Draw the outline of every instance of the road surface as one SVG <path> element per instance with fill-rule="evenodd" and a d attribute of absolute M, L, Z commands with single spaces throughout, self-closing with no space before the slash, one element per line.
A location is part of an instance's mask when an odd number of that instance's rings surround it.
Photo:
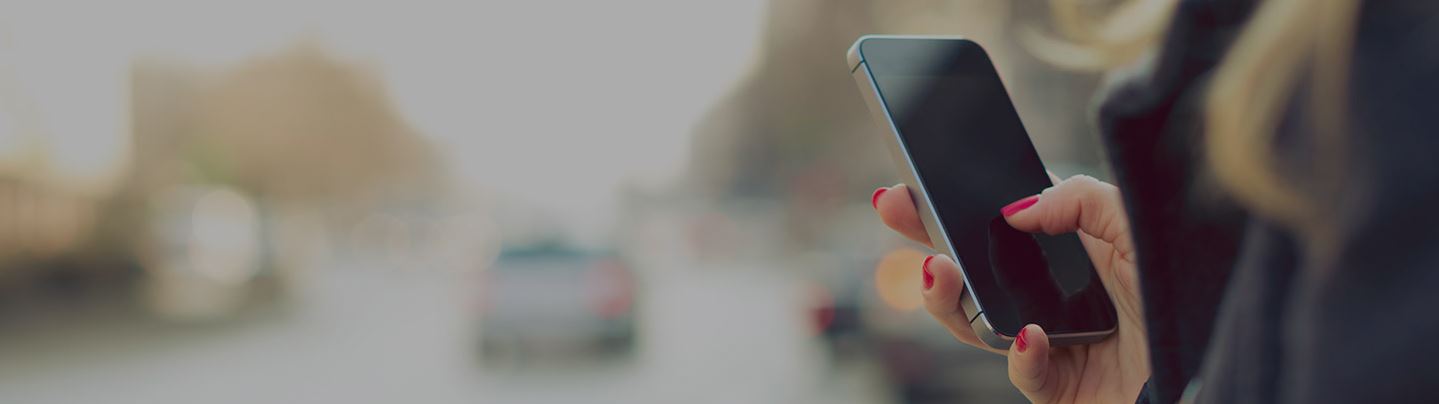
<path fill-rule="evenodd" d="M 891 398 L 873 363 L 833 363 L 806 330 L 795 281 L 774 268 L 646 268 L 641 307 L 641 343 L 632 359 L 621 361 L 545 361 L 514 366 L 481 366 L 474 350 L 474 314 L 467 309 L 471 275 L 379 268 L 353 263 L 318 271 L 290 300 L 258 308 L 216 324 L 170 324 L 133 312 L 121 301 L 91 301 L 29 309 L 0 321 L 0 403 L 255 403 L 259 402 L 358 403 L 885 403 Z"/>

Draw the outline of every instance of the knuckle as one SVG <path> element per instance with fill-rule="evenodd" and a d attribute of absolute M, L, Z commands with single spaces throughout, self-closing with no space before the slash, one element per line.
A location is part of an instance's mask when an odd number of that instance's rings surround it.
<path fill-rule="evenodd" d="M 1097 214 L 1102 212 L 1105 207 L 1105 200 L 1102 193 L 1097 189 L 1088 188 L 1081 191 L 1078 196 L 1078 200 L 1083 211 Z"/>
<path fill-rule="evenodd" d="M 1078 174 L 1070 177 L 1065 182 L 1071 183 L 1076 185 L 1074 186 L 1087 186 L 1094 185 L 1100 183 L 1099 180 L 1091 176 L 1082 174 Z"/>
<path fill-rule="evenodd" d="M 1011 384 L 1022 390 L 1028 390 L 1030 382 L 1023 375 L 1019 374 L 1022 373 L 1011 360 L 1010 368 L 1012 368 L 1008 373 L 1008 378 Z"/>
<path fill-rule="evenodd" d="M 1041 229 L 1047 234 L 1054 235 L 1068 232 L 1070 230 L 1066 222 L 1064 215 L 1057 210 L 1053 210 L 1046 213 Z"/>

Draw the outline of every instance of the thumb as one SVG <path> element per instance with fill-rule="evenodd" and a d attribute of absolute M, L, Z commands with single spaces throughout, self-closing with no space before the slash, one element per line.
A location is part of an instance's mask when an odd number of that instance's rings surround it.
<path fill-rule="evenodd" d="M 1111 244 L 1124 253 L 1132 252 L 1132 243 L 1128 235 L 1129 227 L 1118 188 L 1088 176 L 1080 176 L 1068 178 L 1045 190 L 1040 194 L 1021 199 L 1005 207 L 1001 211 L 1010 225 L 1016 229 L 1031 232 L 1042 232 L 1053 235 L 1078 231 Z"/>
<path fill-rule="evenodd" d="M 1016 336 L 1007 354 L 1008 358 L 1008 374 L 1012 384 L 1022 393 L 1033 402 L 1049 402 L 1051 386 L 1047 383 L 1052 376 L 1049 367 L 1049 359 L 1050 345 L 1046 334 L 1041 327 L 1035 324 L 1031 324 L 1024 327 Z"/>

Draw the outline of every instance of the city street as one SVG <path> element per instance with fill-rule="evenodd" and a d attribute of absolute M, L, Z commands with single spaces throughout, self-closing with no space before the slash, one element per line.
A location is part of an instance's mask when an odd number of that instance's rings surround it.
<path fill-rule="evenodd" d="M 776 270 L 741 268 L 645 268 L 641 298 L 639 346 L 631 359 L 603 361 L 564 357 L 504 364 L 481 364 L 473 348 L 476 323 L 469 305 L 473 275 L 419 270 L 406 271 L 349 264 L 319 272 L 286 301 L 242 313 L 234 319 L 213 324 L 167 324 L 127 310 L 123 304 L 99 301 L 25 312 L 26 317 L 6 319 L 0 329 L 0 403 L 201 403 L 310 402 L 379 403 L 874 403 L 891 401 L 878 369 L 867 360 L 833 365 L 819 342 L 807 330 L 795 282 Z"/>

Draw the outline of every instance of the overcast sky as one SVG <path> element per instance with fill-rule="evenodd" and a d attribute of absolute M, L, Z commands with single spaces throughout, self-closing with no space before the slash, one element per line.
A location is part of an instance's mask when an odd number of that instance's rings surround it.
<path fill-rule="evenodd" d="M 76 7 L 64 2 L 10 0 L 0 4 L 0 88 L 26 96 L 38 117 L 20 118 L 0 107 L 0 163 L 35 140 L 15 135 L 41 129 L 56 165 L 79 183 L 107 176 L 123 163 L 128 124 L 125 81 L 130 60 L 136 56 L 164 57 L 198 65 L 223 66 L 309 38 L 335 49 L 338 55 L 375 68 L 385 79 L 398 108 L 415 127 L 438 142 L 466 184 L 482 194 L 533 204 L 582 222 L 581 227 L 601 226 L 610 216 L 616 185 L 627 181 L 653 186 L 674 181 L 686 163 L 691 124 L 753 66 L 764 7 L 763 0 L 688 1 L 632 0 L 550 2 L 515 0 L 468 2 L 408 1 L 382 5 L 355 5 L 364 2 L 267 0 L 238 2 L 142 1 Z"/>

